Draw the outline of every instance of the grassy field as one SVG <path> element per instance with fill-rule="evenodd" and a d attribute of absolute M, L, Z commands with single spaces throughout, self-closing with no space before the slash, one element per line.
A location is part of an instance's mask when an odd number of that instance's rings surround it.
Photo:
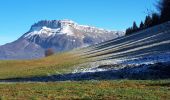
<path fill-rule="evenodd" d="M 86 99 L 84 100 L 91 99 L 99 99 L 103 100 L 104 99 L 113 100 L 117 100 L 121 99 L 126 100 L 170 100 L 170 80 L 166 80 L 148 81 L 125 80 L 116 80 L 112 81 L 91 81 L 71 82 L 57 82 L 49 83 L 51 82 L 45 83 L 13 83 L 5 84 L 1 83 L 0 86 L 0 100 L 7 100 L 11 99 L 22 100 L 46 100 L 73 99 Z"/>
<path fill-rule="evenodd" d="M 45 58 L 34 60 L 18 60 L 4 61 L 0 61 L 0 79 L 12 78 L 23 77 L 40 76 L 44 75 L 55 74 L 68 73 L 72 71 L 75 65 L 79 64 L 83 62 L 83 60 L 76 56 L 74 55 L 76 54 L 69 52 L 65 52 L 67 53 L 62 53 L 58 54 Z"/>
<path fill-rule="evenodd" d="M 0 100 L 57 100 L 82 99 L 86 100 L 90 99 L 113 100 L 164 100 L 170 100 L 170 80 L 103 80 L 99 81 L 93 80 L 89 80 L 91 81 L 75 81 L 53 82 L 49 82 L 27 83 L 23 83 L 25 82 L 17 83 L 0 83 Z M 76 65 L 77 65 L 92 59 L 85 59 L 79 56 L 76 56 L 76 53 L 72 52 L 66 52 L 64 53 L 56 54 L 52 56 L 40 59 L 34 60 L 20 60 L 0 61 L 0 79 L 15 78 L 19 78 L 17 77 L 23 78 L 37 76 L 39 76 L 68 73 L 72 72 Z M 82 66 L 85 67 L 87 66 Z"/>

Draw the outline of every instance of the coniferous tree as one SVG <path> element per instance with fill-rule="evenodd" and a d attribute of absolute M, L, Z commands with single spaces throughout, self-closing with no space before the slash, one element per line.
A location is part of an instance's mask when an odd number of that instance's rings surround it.
<path fill-rule="evenodd" d="M 133 33 L 138 31 L 139 29 L 136 23 L 137 22 L 133 22 L 133 27 L 127 28 L 126 31 L 126 35 L 129 35 Z"/>
<path fill-rule="evenodd" d="M 138 26 L 137 26 L 136 22 L 133 22 L 133 32 L 136 32 L 138 30 Z"/>
<path fill-rule="evenodd" d="M 161 22 L 163 22 L 170 21 L 170 0 L 161 0 L 158 7 L 160 11 L 161 17 Z"/>
<path fill-rule="evenodd" d="M 150 27 L 152 23 L 152 18 L 150 16 L 146 16 L 144 26 L 146 28 Z"/>
<path fill-rule="evenodd" d="M 160 17 L 157 13 L 153 13 L 152 16 L 152 25 L 150 26 L 154 26 L 160 24 Z"/>
<path fill-rule="evenodd" d="M 158 9 L 160 10 L 160 14 L 156 13 L 154 13 L 150 16 L 151 15 L 146 16 L 144 23 L 142 21 L 140 24 L 139 29 L 138 26 L 136 24 L 136 22 L 133 23 L 133 26 L 127 29 L 126 32 L 127 35 L 137 32 L 137 31 L 152 27 L 153 26 L 169 21 L 170 21 L 170 0 L 160 0 L 159 4 L 158 5 Z"/>
<path fill-rule="evenodd" d="M 132 28 L 130 27 L 131 28 L 127 28 L 126 31 L 126 35 L 128 35 L 132 33 Z"/>
<path fill-rule="evenodd" d="M 125 32 L 126 35 L 130 34 L 129 33 L 129 28 L 127 28 Z"/>
<path fill-rule="evenodd" d="M 142 20 L 139 27 L 140 31 L 141 30 L 144 28 L 144 24 Z"/>

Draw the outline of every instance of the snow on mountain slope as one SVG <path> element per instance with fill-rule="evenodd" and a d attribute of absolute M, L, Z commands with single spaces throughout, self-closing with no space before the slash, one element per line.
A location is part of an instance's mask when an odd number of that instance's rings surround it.
<path fill-rule="evenodd" d="M 124 32 L 111 31 L 103 30 L 105 29 L 100 29 L 93 27 L 81 25 L 79 25 L 76 23 L 70 20 L 62 20 L 56 21 L 58 20 L 53 20 L 51 21 L 41 21 L 35 24 L 31 27 L 30 31 L 23 35 L 22 39 L 23 38 L 29 41 L 37 44 L 43 47 L 44 48 L 53 48 L 57 51 L 61 51 L 70 50 L 74 48 L 82 47 L 86 46 L 103 42 L 109 40 L 119 37 L 124 36 Z"/>
<path fill-rule="evenodd" d="M 84 34 L 91 33 L 94 35 L 96 35 L 92 33 L 101 33 L 99 34 L 106 33 L 111 33 L 115 35 L 119 35 L 121 36 L 125 34 L 122 32 L 118 33 L 120 34 L 115 34 L 118 32 L 114 31 L 109 31 L 107 30 L 94 27 L 92 27 L 85 25 L 79 25 L 76 23 L 70 20 L 62 20 L 56 21 L 58 20 L 53 20 L 51 21 L 41 21 L 33 25 L 28 33 L 24 35 L 25 38 L 29 38 L 31 36 L 37 35 L 41 36 L 45 36 L 48 37 L 52 35 L 60 34 L 73 35 L 77 35 L 74 32 L 74 30 L 78 30 L 82 32 L 84 32 Z M 82 33 L 81 35 L 83 35 Z"/>
<path fill-rule="evenodd" d="M 27 32 L 17 40 L 11 43 L 5 44 L 7 45 L 0 46 L 0 59 L 28 59 L 39 58 L 44 56 L 44 52 L 43 51 L 49 48 L 52 48 L 55 52 L 66 51 L 71 50 L 75 48 L 78 48 L 87 46 L 100 43 L 109 40 L 124 36 L 124 32 L 118 31 L 109 31 L 102 29 L 97 28 L 84 25 L 80 25 L 70 20 L 53 20 L 47 21 L 49 20 L 44 20 L 38 22 L 31 26 L 30 30 Z M 20 48 L 15 48 L 16 46 L 21 44 L 22 43 L 26 43 Z M 37 50 L 33 51 L 32 50 L 32 49 L 36 49 Z M 38 50 L 40 50 L 40 51 L 37 55 Z M 32 46 L 27 46 L 27 45 L 31 45 Z"/>
<path fill-rule="evenodd" d="M 123 37 L 108 41 L 98 44 L 82 49 L 77 52 L 84 52 L 79 55 L 90 59 L 91 62 L 89 63 L 89 67 L 84 69 L 85 71 L 90 72 L 94 72 L 94 68 L 96 71 L 100 71 L 103 69 L 99 68 L 98 70 L 98 67 L 103 66 L 120 66 L 118 67 L 112 67 L 115 71 L 115 68 L 122 69 L 122 68 L 131 66 L 131 67 L 151 64 L 160 63 L 170 62 L 170 22 L 167 22 L 160 25 L 158 25 L 148 29 Z M 106 71 L 105 67 L 102 71 Z M 81 71 L 83 71 L 84 72 L 82 68 Z"/>

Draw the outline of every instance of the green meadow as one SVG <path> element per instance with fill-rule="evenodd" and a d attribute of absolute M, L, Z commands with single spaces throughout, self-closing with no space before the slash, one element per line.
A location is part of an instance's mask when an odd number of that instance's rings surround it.
<path fill-rule="evenodd" d="M 1 83 L 0 86 L 0 100 L 64 100 L 77 99 L 81 99 L 85 100 L 92 99 L 97 100 L 95 99 L 106 100 L 157 100 L 169 100 L 170 98 L 170 80 L 155 80 L 157 81 L 149 80 L 122 80 L 102 81 L 94 81 L 90 80 L 92 81 L 75 81 L 69 82 L 71 81 L 61 82 L 57 82 L 37 83 L 11 83 L 5 84 L 7 83 Z"/>

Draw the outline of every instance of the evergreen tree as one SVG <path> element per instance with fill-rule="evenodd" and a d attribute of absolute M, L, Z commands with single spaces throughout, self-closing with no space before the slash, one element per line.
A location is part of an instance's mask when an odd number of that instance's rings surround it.
<path fill-rule="evenodd" d="M 170 0 L 161 0 L 159 4 L 159 6 L 161 17 L 161 21 L 163 22 L 170 21 Z"/>
<path fill-rule="evenodd" d="M 140 30 L 144 28 L 144 24 L 142 20 L 139 27 Z"/>
<path fill-rule="evenodd" d="M 153 13 L 152 16 L 148 16 L 150 15 L 146 16 L 146 17 L 144 22 L 141 22 L 139 28 L 138 27 L 136 23 L 137 22 L 134 22 L 132 27 L 131 27 L 126 30 L 126 34 L 128 35 L 138 31 L 144 29 L 160 24 L 165 22 L 170 21 L 170 0 L 160 0 L 159 4 L 158 5 L 158 9 L 160 10 L 160 14 L 156 13 Z"/>
<path fill-rule="evenodd" d="M 126 29 L 126 35 L 128 35 L 138 31 L 139 29 L 136 23 L 137 22 L 133 22 L 133 27 L 131 27 Z"/>
<path fill-rule="evenodd" d="M 132 28 L 134 33 L 135 32 L 138 30 L 138 26 L 137 26 L 136 22 L 133 22 L 133 28 Z"/>
<path fill-rule="evenodd" d="M 150 27 L 152 23 L 152 18 L 150 16 L 146 16 L 144 26 L 146 28 Z"/>
<path fill-rule="evenodd" d="M 157 13 L 153 13 L 152 16 L 152 26 L 154 26 L 160 24 L 160 17 Z"/>
<path fill-rule="evenodd" d="M 130 27 L 131 28 L 127 28 L 126 31 L 126 35 L 129 35 L 133 33 L 133 29 Z"/>

